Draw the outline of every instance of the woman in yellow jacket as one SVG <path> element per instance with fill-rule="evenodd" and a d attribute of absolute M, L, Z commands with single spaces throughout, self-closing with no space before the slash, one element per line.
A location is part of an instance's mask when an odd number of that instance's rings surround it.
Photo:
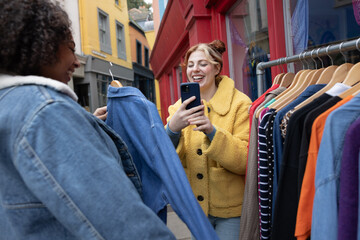
<path fill-rule="evenodd" d="M 194 194 L 202 208 L 214 227 L 220 239 L 239 239 L 240 219 L 243 199 L 249 129 L 249 118 L 248 109 L 252 102 L 246 95 L 235 89 L 233 80 L 226 76 L 219 75 L 223 65 L 222 54 L 225 50 L 225 44 L 218 39 L 210 43 L 201 43 L 190 48 L 185 56 L 184 64 L 189 82 L 198 82 L 200 86 L 200 93 L 203 105 L 186 110 L 186 106 L 196 98 L 192 97 L 182 103 L 180 98 L 174 105 L 169 107 L 169 115 L 167 122 L 166 130 L 176 148 L 192 188 Z"/>

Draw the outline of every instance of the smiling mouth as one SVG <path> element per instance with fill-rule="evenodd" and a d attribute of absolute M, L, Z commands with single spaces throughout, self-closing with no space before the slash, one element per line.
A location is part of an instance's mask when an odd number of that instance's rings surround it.
<path fill-rule="evenodd" d="M 68 71 L 67 72 L 67 79 L 68 77 L 67 81 L 70 81 L 72 77 L 73 73 L 74 72 L 70 70 Z"/>
<path fill-rule="evenodd" d="M 195 81 L 200 81 L 205 77 L 203 76 L 194 76 L 191 78 Z"/>

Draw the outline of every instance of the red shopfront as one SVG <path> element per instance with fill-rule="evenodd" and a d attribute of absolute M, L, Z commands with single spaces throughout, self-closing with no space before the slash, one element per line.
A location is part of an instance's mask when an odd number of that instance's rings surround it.
<path fill-rule="evenodd" d="M 271 59 L 275 59 L 286 55 L 285 45 L 283 8 L 282 0 L 268 0 L 260 11 L 267 11 L 263 15 L 259 22 L 266 22 L 266 26 L 258 27 L 260 33 L 256 37 L 246 36 L 246 24 L 244 19 L 250 15 L 257 9 L 259 13 L 259 7 L 250 7 L 248 1 L 225 0 L 221 1 L 211 0 L 169 0 L 159 29 L 151 56 L 150 61 L 155 77 L 159 82 L 162 119 L 164 124 L 168 115 L 167 108 L 179 99 L 179 84 L 186 81 L 186 75 L 180 65 L 188 48 L 193 45 L 202 42 L 209 42 L 215 39 L 219 39 L 225 42 L 229 51 L 230 46 L 233 52 L 226 51 L 224 54 L 224 65 L 222 73 L 228 75 L 234 79 L 236 87 L 241 91 L 251 96 L 250 84 L 246 80 L 244 76 L 236 77 L 246 71 L 247 66 L 244 70 L 244 56 L 237 59 L 232 58 L 236 53 L 236 48 L 240 48 L 240 56 L 245 55 L 246 48 L 257 42 L 263 42 L 264 48 L 267 53 L 271 52 Z M 235 32 L 230 30 L 233 23 L 229 23 L 232 18 L 236 25 Z M 278 68 L 273 68 L 272 75 L 274 76 L 281 70 Z M 237 62 L 241 62 L 242 67 L 237 67 Z M 235 72 L 240 70 L 240 74 Z"/>
<path fill-rule="evenodd" d="M 168 113 L 167 108 L 179 99 L 179 84 L 186 81 L 186 75 L 180 65 L 187 50 L 190 46 L 202 42 L 209 42 L 215 39 L 219 39 L 225 42 L 228 50 L 224 53 L 224 65 L 222 73 L 228 75 L 234 79 L 236 87 L 251 97 L 256 98 L 249 74 L 249 69 L 251 62 L 249 53 L 255 46 L 259 46 L 269 60 L 286 56 L 284 24 L 283 7 L 282 0 L 269 0 L 259 5 L 259 1 L 233 0 L 224 0 L 220 1 L 212 0 L 169 0 L 155 41 L 150 60 L 155 77 L 159 82 L 162 119 L 165 124 Z M 273 77 L 282 70 L 275 67 L 270 71 Z M 254 1 L 257 5 L 252 4 Z"/>

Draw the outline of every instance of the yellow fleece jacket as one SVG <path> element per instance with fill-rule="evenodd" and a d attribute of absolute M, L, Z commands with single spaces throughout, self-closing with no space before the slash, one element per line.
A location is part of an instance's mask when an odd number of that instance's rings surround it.
<path fill-rule="evenodd" d="M 204 101 L 205 109 L 205 114 L 217 130 L 211 143 L 205 134 L 201 132 L 191 130 L 196 126 L 190 125 L 182 130 L 180 140 L 176 150 L 181 160 L 194 194 L 206 215 L 210 215 L 223 218 L 236 217 L 240 216 L 242 207 L 246 169 L 247 149 L 249 133 L 249 118 L 248 109 L 252 102 L 246 95 L 234 88 L 234 81 L 226 76 L 222 76 L 222 79 L 215 94 L 209 102 Z M 175 104 L 169 107 L 169 116 L 167 120 L 168 122 L 181 104 L 181 98 Z"/>

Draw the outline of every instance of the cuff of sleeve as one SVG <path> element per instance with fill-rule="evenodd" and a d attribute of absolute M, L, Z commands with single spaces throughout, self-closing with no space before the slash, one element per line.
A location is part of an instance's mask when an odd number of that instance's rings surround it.
<path fill-rule="evenodd" d="M 173 132 L 169 127 L 169 123 L 168 121 L 166 128 L 166 132 L 167 132 L 169 136 L 180 135 L 181 132 Z"/>
<path fill-rule="evenodd" d="M 171 130 L 168 125 L 167 123 L 166 130 L 166 134 L 168 135 L 172 142 L 175 148 L 178 146 L 180 140 L 181 134 L 181 132 L 175 132 L 171 131 Z"/>
<path fill-rule="evenodd" d="M 210 139 L 208 140 L 212 141 L 216 132 L 216 129 L 213 125 L 213 131 L 210 133 L 205 135 Z"/>

